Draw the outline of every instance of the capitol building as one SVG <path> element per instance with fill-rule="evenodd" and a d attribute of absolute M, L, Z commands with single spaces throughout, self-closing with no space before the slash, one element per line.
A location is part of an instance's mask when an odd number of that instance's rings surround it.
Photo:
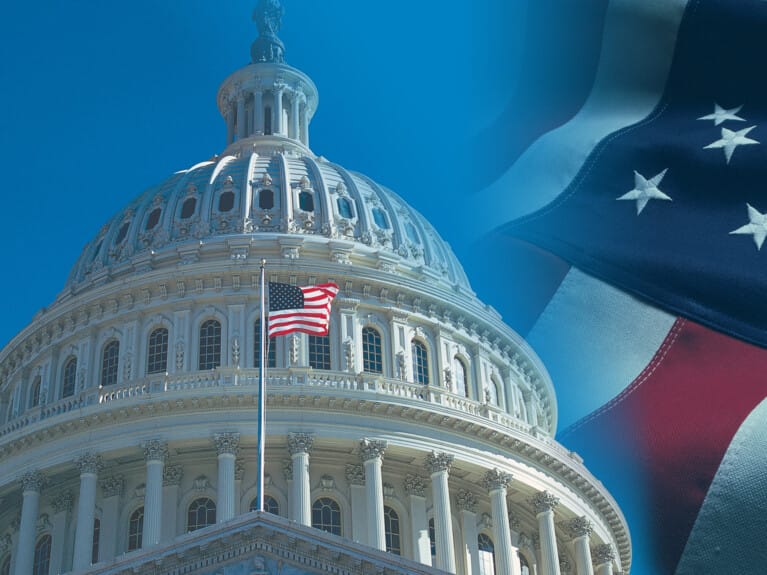
<path fill-rule="evenodd" d="M 307 75 L 286 63 L 279 31 L 283 12 L 277 0 L 260 0 L 254 16 L 260 32 L 251 49 L 251 63 L 225 78 L 216 98 L 227 132 L 220 154 L 178 172 L 134 198 L 102 227 L 84 249 L 58 297 L 0 351 L 0 575 L 56 575 L 61 573 L 175 575 L 377 575 L 454 573 L 464 575 L 609 575 L 630 572 L 631 546 L 627 524 L 615 501 L 578 456 L 556 442 L 557 406 L 554 385 L 532 348 L 475 295 L 459 261 L 429 222 L 395 192 L 312 151 L 309 126 L 318 106 L 318 89 Z M 260 265 L 265 260 L 266 280 L 301 286 L 330 282 L 338 284 L 327 337 L 297 333 L 270 339 L 267 352 L 264 511 L 256 511 L 260 338 Z"/>

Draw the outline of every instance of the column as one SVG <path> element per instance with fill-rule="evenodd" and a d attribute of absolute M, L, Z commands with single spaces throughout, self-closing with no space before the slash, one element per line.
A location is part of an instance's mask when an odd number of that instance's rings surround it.
<path fill-rule="evenodd" d="M 309 129 L 308 131 L 309 117 L 308 102 L 304 102 L 303 106 L 301 106 L 301 122 L 300 120 L 301 141 L 305 146 L 309 147 Z"/>
<path fill-rule="evenodd" d="M 282 122 L 283 116 L 283 108 L 282 101 L 284 89 L 284 85 L 278 85 L 280 84 L 274 86 L 273 96 L 274 100 L 273 112 L 274 114 L 273 130 L 274 134 L 282 134 L 283 130 Z"/>
<path fill-rule="evenodd" d="M 405 476 L 404 485 L 405 492 L 409 501 L 410 511 L 412 540 L 413 556 L 414 560 L 426 565 L 431 565 L 431 555 L 430 542 L 428 530 L 428 520 L 426 512 L 426 483 L 424 478 L 417 475 L 409 474 Z"/>
<path fill-rule="evenodd" d="M 124 479 L 122 475 L 112 475 L 101 479 L 99 483 L 101 488 L 102 498 L 102 515 L 100 545 L 100 555 L 102 560 L 112 560 L 116 555 L 116 544 L 118 536 L 119 507 L 120 499 L 124 490 Z"/>
<path fill-rule="evenodd" d="M 235 129 L 234 111 L 229 103 L 228 108 L 226 112 L 225 117 L 227 129 L 227 145 L 231 144 L 234 140 L 234 127 Z"/>
<path fill-rule="evenodd" d="M 237 138 L 242 139 L 246 137 L 247 133 L 247 126 L 245 120 L 246 113 L 245 112 L 245 102 L 244 95 L 240 94 L 237 98 L 237 109 L 236 124 Z"/>
<path fill-rule="evenodd" d="M 360 443 L 360 455 L 363 462 L 365 474 L 368 524 L 368 544 L 373 547 L 385 551 L 386 549 L 382 473 L 382 464 L 384 452 L 387 446 L 387 441 L 373 440 L 365 438 Z"/>
<path fill-rule="evenodd" d="M 487 471 L 483 479 L 483 485 L 489 491 L 490 497 L 496 559 L 498 572 L 513 575 L 520 575 L 520 566 L 512 548 L 508 509 L 506 499 L 508 486 L 513 476 L 497 469 Z"/>
<path fill-rule="evenodd" d="M 615 558 L 615 551 L 611 544 L 601 544 L 594 547 L 591 551 L 595 567 L 596 565 L 595 575 L 613 575 L 613 562 Z"/>
<path fill-rule="evenodd" d="M 264 110 L 263 105 L 263 92 L 260 87 L 253 91 L 254 103 L 253 116 L 254 114 L 253 130 L 255 135 L 262 135 L 264 130 L 263 119 Z"/>
<path fill-rule="evenodd" d="M 368 542 L 367 533 L 367 515 L 366 502 L 365 473 L 362 465 L 346 464 L 346 479 L 350 486 L 351 496 L 352 518 L 352 538 L 355 542 L 364 543 Z"/>
<path fill-rule="evenodd" d="M 298 140 L 300 136 L 299 131 L 299 113 L 301 93 L 297 89 L 293 91 L 291 101 L 291 109 L 289 129 L 289 137 Z"/>
<path fill-rule="evenodd" d="M 478 533 L 476 517 L 477 498 L 475 494 L 467 490 L 461 490 L 457 493 L 456 500 L 457 507 L 461 513 L 461 521 L 462 527 L 465 562 L 467 566 L 467 575 L 479 575 L 480 569 L 478 543 Z M 498 568 L 497 568 L 497 573 L 505 573 Z"/>
<path fill-rule="evenodd" d="M 426 467 L 430 474 L 432 483 L 432 494 L 434 509 L 435 541 L 436 549 L 436 567 L 450 573 L 455 573 L 456 569 L 452 525 L 452 519 L 449 494 L 448 479 L 449 471 L 455 456 L 444 453 L 438 453 L 433 451 L 427 456 Z"/>
<path fill-rule="evenodd" d="M 559 498 L 546 491 L 536 493 L 530 501 L 537 518 L 538 524 L 540 543 L 540 558 L 541 568 L 538 575 L 560 575 L 559 560 L 556 540 L 554 520 L 554 509 L 559 503 Z"/>
<path fill-rule="evenodd" d="M 32 573 L 34 558 L 34 549 L 36 537 L 36 525 L 38 518 L 40 493 L 46 482 L 45 476 L 38 471 L 31 471 L 24 474 L 21 480 L 23 497 L 18 539 L 15 564 L 15 573 L 20 575 Z"/>
<path fill-rule="evenodd" d="M 52 524 L 52 542 L 50 560 L 49 573 L 56 574 L 68 571 L 64 566 L 64 553 L 67 533 L 69 532 L 68 525 L 73 505 L 73 497 L 71 491 L 64 491 L 52 501 L 52 506 L 54 514 Z"/>
<path fill-rule="evenodd" d="M 589 538 L 593 530 L 593 524 L 584 516 L 573 518 L 565 523 L 566 530 L 571 534 L 575 556 L 576 570 L 577 575 L 594 575 L 592 564 L 591 552 L 589 542 Z"/>
<path fill-rule="evenodd" d="M 142 548 L 147 548 L 159 543 L 162 530 L 162 498 L 163 472 L 164 464 L 168 454 L 167 443 L 157 439 L 146 441 L 143 447 L 147 466 L 147 472 L 146 476 L 143 533 Z"/>
<path fill-rule="evenodd" d="M 220 523 L 232 519 L 234 515 L 234 498 L 235 464 L 236 456 L 239 449 L 239 433 L 216 433 L 213 438 L 218 453 L 217 514 L 217 522 Z"/>
<path fill-rule="evenodd" d="M 294 508 L 295 510 L 295 503 L 293 500 L 294 479 L 293 481 L 293 465 L 292 460 L 283 460 L 283 473 L 287 486 L 287 490 L 289 495 L 287 499 L 287 518 L 293 519 L 295 515 Z"/>
<path fill-rule="evenodd" d="M 309 463 L 309 456 L 313 446 L 313 435 L 306 433 L 288 433 L 288 446 L 292 462 L 293 477 L 292 494 L 293 503 L 291 519 L 302 525 L 311 526 L 311 505 Z"/>
<path fill-rule="evenodd" d="M 234 480 L 235 478 L 234 487 L 234 503 L 235 515 L 250 511 L 249 502 L 246 502 L 246 509 L 242 511 L 241 506 L 242 491 L 241 487 L 245 472 L 245 466 L 241 458 L 235 460 Z M 264 480 L 264 486 L 269 485 L 271 480 L 269 475 L 265 473 Z"/>
<path fill-rule="evenodd" d="M 163 493 L 162 497 L 163 507 L 163 521 L 161 531 L 161 542 L 167 542 L 172 541 L 177 534 L 177 522 L 178 496 L 180 483 L 183 477 L 183 469 L 181 465 L 165 465 L 163 469 Z"/>
<path fill-rule="evenodd" d="M 75 535 L 73 563 L 73 571 L 79 571 L 87 568 L 91 565 L 97 482 L 97 475 L 103 464 L 100 456 L 93 453 L 86 453 L 78 458 L 75 462 L 80 472 L 80 487 L 77 511 L 77 521 Z"/>

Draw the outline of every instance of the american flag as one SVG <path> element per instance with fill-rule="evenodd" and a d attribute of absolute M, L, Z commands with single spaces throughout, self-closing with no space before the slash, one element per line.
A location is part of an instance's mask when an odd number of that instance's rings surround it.
<path fill-rule="evenodd" d="M 584 76 L 594 79 L 587 96 L 570 106 L 570 118 L 558 118 L 558 127 L 531 137 L 524 147 L 517 142 L 503 174 L 478 197 L 489 209 L 480 250 L 502 265 L 478 258 L 476 273 L 516 291 L 493 303 L 524 334 L 550 371 L 559 397 L 559 441 L 577 452 L 614 495 L 629 521 L 634 549 L 633 574 L 764 574 L 767 561 L 767 400 L 767 91 L 767 78 L 761 62 L 767 52 L 767 2 L 756 0 L 668 0 L 661 2 L 612 0 L 576 4 L 600 15 L 595 63 L 584 63 Z M 516 94 L 508 109 L 546 116 L 546 109 L 523 106 L 534 97 Z M 514 131 L 513 123 L 495 129 Z M 482 296 L 481 279 L 474 284 Z"/>
<path fill-rule="evenodd" d="M 283 283 L 269 282 L 269 298 L 268 337 L 275 337 L 298 331 L 315 335 L 327 335 L 329 327 L 331 304 L 339 289 L 335 283 L 328 283 L 312 286 L 298 287 Z"/>

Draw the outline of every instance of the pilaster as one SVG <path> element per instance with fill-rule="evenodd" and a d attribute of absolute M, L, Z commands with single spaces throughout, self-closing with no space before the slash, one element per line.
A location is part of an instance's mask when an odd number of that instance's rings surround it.
<path fill-rule="evenodd" d="M 311 526 L 311 509 L 310 486 L 309 458 L 313 445 L 313 435 L 306 433 L 288 433 L 288 448 L 291 456 L 293 475 L 293 504 L 292 511 L 294 515 L 290 518 L 303 525 Z"/>

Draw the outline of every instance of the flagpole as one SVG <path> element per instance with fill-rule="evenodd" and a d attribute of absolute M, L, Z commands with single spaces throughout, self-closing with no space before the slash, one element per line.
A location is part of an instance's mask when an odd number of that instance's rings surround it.
<path fill-rule="evenodd" d="M 258 419 L 257 440 L 258 462 L 257 489 L 257 509 L 260 513 L 264 511 L 264 471 L 265 449 L 265 393 L 266 371 L 265 351 L 266 339 L 265 294 L 265 270 L 266 260 L 262 258 L 260 269 L 260 344 L 258 402 Z"/>

